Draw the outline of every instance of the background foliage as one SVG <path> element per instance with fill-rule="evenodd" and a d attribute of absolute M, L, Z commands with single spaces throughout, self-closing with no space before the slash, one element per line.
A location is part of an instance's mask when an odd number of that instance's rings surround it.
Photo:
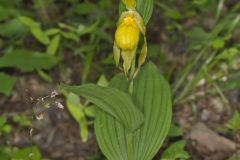
<path fill-rule="evenodd" d="M 66 159 L 80 157 L 87 159 L 103 159 L 100 152 L 95 144 L 92 128 L 94 113 L 94 106 L 88 101 L 82 101 L 73 94 L 63 93 L 64 97 L 59 97 L 62 101 L 66 100 L 65 111 L 50 111 L 44 121 L 32 121 L 32 108 L 40 107 L 34 103 L 26 103 L 30 97 L 40 98 L 49 94 L 60 82 L 79 85 L 88 82 L 98 82 L 98 84 L 106 86 L 110 78 L 119 71 L 115 69 L 112 53 L 113 38 L 116 22 L 120 11 L 124 10 L 124 6 L 118 5 L 119 1 L 105 0 L 98 1 L 92 0 L 81 1 L 77 0 L 37 0 L 33 1 L 21 0 L 0 0 L 0 7 L 0 123 L 0 159 L 29 156 L 31 149 L 38 160 L 40 156 L 55 159 L 60 158 L 56 151 L 63 151 L 61 157 Z M 149 48 L 148 59 L 154 61 L 160 71 L 170 83 L 173 92 L 174 108 L 174 122 L 168 135 L 168 139 L 155 159 L 188 159 L 189 155 L 193 159 L 211 157 L 211 152 L 201 152 L 197 145 L 191 143 L 197 141 L 191 139 L 195 124 L 199 122 L 203 123 L 219 136 L 226 138 L 234 144 L 239 144 L 239 81 L 240 75 L 239 70 L 240 62 L 239 58 L 240 42 L 239 36 L 240 20 L 240 3 L 236 0 L 193 0 L 189 1 L 165 0 L 155 0 L 152 6 L 144 7 L 144 1 L 139 0 L 137 8 L 144 17 L 147 28 L 147 33 Z M 67 150 L 67 146 L 53 143 L 59 140 L 49 138 L 50 132 L 46 134 L 50 141 L 48 149 L 43 143 L 44 132 L 48 130 L 55 130 L 57 135 L 67 130 L 72 139 L 79 140 L 77 150 Z M 237 150 L 228 150 L 215 159 L 224 159 L 238 157 Z M 36 129 L 32 142 L 28 132 L 32 124 Z M 49 100 L 39 104 L 48 106 L 54 104 L 54 100 Z M 60 120 L 55 116 L 63 114 Z M 55 127 L 62 124 L 64 129 Z M 30 96 L 28 95 L 26 90 L 30 90 Z M 64 153 L 70 153 L 74 154 L 70 156 Z M 66 141 L 70 145 L 77 145 Z M 149 11 L 145 14 L 145 9 Z"/>

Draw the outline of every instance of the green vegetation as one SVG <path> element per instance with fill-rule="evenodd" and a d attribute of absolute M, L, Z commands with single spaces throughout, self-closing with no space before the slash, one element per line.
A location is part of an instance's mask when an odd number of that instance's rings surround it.
<path fill-rule="evenodd" d="M 218 159 L 239 159 L 240 115 L 239 99 L 240 91 L 240 3 L 236 0 L 192 0 L 188 1 L 166 0 L 136 0 L 136 7 L 133 0 L 81 0 L 36 0 L 32 1 L 20 0 L 0 0 L 0 159 L 6 160 L 29 159 L 36 160 L 45 158 L 54 159 L 76 159 L 80 157 L 88 160 L 100 160 L 104 159 L 117 160 L 147 160 L 156 159 L 167 160 L 202 159 L 214 157 L 210 151 L 201 152 L 201 144 L 197 144 L 198 139 L 192 139 L 193 130 L 196 123 L 203 123 L 220 137 L 229 141 L 233 147 L 226 152 L 214 147 Z M 121 46 L 115 42 L 123 40 L 127 33 L 129 26 L 134 28 L 136 41 Z M 115 32 L 123 26 L 122 32 L 127 32 L 120 37 L 115 37 Z M 218 146 L 225 146 L 225 142 L 219 142 Z M 216 143 L 210 140 L 202 144 Z M 133 46 L 130 51 L 128 46 Z M 127 23 L 125 17 L 129 18 Z"/>

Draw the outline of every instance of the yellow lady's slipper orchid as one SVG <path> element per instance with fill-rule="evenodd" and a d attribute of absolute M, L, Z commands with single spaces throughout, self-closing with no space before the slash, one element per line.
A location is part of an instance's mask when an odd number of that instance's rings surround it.
<path fill-rule="evenodd" d="M 127 11 L 123 12 L 119 19 L 117 26 L 117 29 L 115 33 L 115 40 L 113 49 L 114 57 L 117 67 L 119 64 L 120 56 L 122 57 L 123 61 L 123 68 L 126 75 L 127 75 L 132 63 L 136 56 L 136 52 L 139 40 L 140 33 L 143 35 L 144 39 L 144 43 L 141 50 L 138 60 L 138 68 L 136 72 L 140 69 L 140 67 L 144 62 L 146 58 L 147 52 L 147 44 L 145 35 L 146 33 L 146 28 L 145 26 L 142 18 L 137 11 L 133 8 L 132 8 Z M 127 3 L 127 0 L 124 1 Z"/>
<path fill-rule="evenodd" d="M 139 38 L 139 32 L 140 32 L 135 21 L 131 15 L 128 15 L 118 27 L 115 34 L 115 40 L 118 48 L 122 49 L 123 50 L 131 50 L 135 49 L 138 44 Z"/>

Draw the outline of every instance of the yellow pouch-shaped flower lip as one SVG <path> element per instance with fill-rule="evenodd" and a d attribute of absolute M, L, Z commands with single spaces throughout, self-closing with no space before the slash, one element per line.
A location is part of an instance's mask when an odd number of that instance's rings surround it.
<path fill-rule="evenodd" d="M 126 16 L 128 17 L 125 17 L 122 23 L 118 26 L 116 31 L 115 34 L 115 41 L 119 49 L 120 48 L 122 50 L 132 50 L 136 48 L 138 44 L 139 40 L 139 36 L 140 32 L 135 21 L 131 16 Z"/>

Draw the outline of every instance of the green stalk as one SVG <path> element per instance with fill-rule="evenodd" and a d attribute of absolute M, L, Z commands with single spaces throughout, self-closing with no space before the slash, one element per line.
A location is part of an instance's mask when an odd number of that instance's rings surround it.
<path fill-rule="evenodd" d="M 127 135 L 127 139 L 128 153 L 128 160 L 133 160 L 133 133 L 128 133 Z"/>
<path fill-rule="evenodd" d="M 133 160 L 133 133 L 131 132 L 129 133 L 127 133 L 127 143 L 128 149 L 127 147 L 128 153 L 128 160 Z M 136 57 L 134 57 L 131 68 L 130 78 L 129 91 L 130 95 L 132 95 L 133 89 L 133 80 L 132 78 L 135 72 L 135 67 Z"/>

